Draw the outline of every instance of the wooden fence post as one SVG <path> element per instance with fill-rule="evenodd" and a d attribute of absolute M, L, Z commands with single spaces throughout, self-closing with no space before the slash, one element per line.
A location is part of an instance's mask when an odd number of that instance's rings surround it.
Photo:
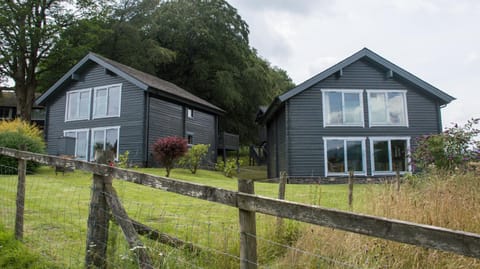
<path fill-rule="evenodd" d="M 257 269 L 257 252 L 256 229 L 256 215 L 254 211 L 239 209 L 240 238 L 240 269 Z M 238 191 L 243 193 L 254 194 L 254 180 L 238 179 Z"/>
<path fill-rule="evenodd" d="M 285 199 L 285 195 L 287 179 L 287 174 L 285 171 L 281 171 L 283 172 L 280 172 L 279 185 L 279 189 L 278 198 L 279 200 L 283 200 Z M 277 226 L 277 230 L 276 230 L 278 235 L 281 234 L 283 227 L 283 218 L 279 217 L 277 217 L 277 221 L 276 226 Z"/>
<path fill-rule="evenodd" d="M 348 183 L 348 191 L 349 189 L 348 196 L 348 202 L 350 210 L 352 210 L 353 204 L 353 192 L 354 176 L 354 172 L 352 171 L 349 172 Z"/>
<path fill-rule="evenodd" d="M 86 252 L 85 265 L 86 268 L 107 268 L 107 251 L 109 220 L 110 215 L 105 196 L 105 176 L 93 174 L 93 179 L 91 199 L 88 219 Z"/>
<path fill-rule="evenodd" d="M 399 167 L 397 167 L 396 172 L 396 191 L 399 192 L 400 190 L 400 174 Z"/>
<path fill-rule="evenodd" d="M 18 181 L 17 185 L 16 206 L 15 231 L 15 237 L 18 241 L 23 239 L 24 213 L 25 199 L 26 171 L 27 165 L 27 161 L 23 159 L 18 159 Z M 25 145 L 21 145 L 20 148 L 23 152 L 26 148 Z"/>
<path fill-rule="evenodd" d="M 121 228 L 130 248 L 136 255 L 139 268 L 146 269 L 153 269 L 152 263 L 149 257 L 145 247 L 139 238 L 132 222 L 128 216 L 117 195 L 115 190 L 112 185 L 112 179 L 110 176 L 109 181 L 105 182 L 106 199 L 109 206 L 115 219 Z"/>

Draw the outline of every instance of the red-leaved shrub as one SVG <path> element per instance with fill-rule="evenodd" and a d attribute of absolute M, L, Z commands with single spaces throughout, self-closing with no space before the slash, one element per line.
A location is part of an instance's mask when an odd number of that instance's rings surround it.
<path fill-rule="evenodd" d="M 166 168 L 166 172 L 167 172 L 166 176 L 169 177 L 170 173 L 174 166 L 177 160 L 181 157 L 185 155 L 188 150 L 187 140 L 180 137 L 172 136 L 170 137 L 166 137 L 158 139 L 153 145 L 153 155 L 156 161 Z"/>

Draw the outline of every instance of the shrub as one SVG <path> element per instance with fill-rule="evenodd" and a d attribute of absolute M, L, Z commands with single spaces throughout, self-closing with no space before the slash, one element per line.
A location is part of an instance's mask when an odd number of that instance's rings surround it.
<path fill-rule="evenodd" d="M 174 166 L 176 162 L 180 157 L 184 156 L 188 149 L 186 139 L 179 137 L 165 137 L 157 140 L 153 145 L 153 155 L 156 161 L 165 167 L 166 171 L 166 176 L 169 177 L 170 173 Z"/>
<path fill-rule="evenodd" d="M 232 158 L 228 159 L 227 159 L 225 163 L 223 161 L 219 162 L 218 161 L 214 168 L 218 171 L 224 172 L 223 173 L 224 175 L 228 177 L 232 177 L 236 174 L 237 164 L 237 160 Z M 240 165 L 242 164 L 242 160 L 238 160 L 238 165 Z"/>
<path fill-rule="evenodd" d="M 123 168 L 128 168 L 129 166 L 129 152 L 128 150 L 121 154 L 119 155 L 118 160 L 118 167 Z"/>
<path fill-rule="evenodd" d="M 184 157 L 180 159 L 179 164 L 188 168 L 189 168 L 192 174 L 195 174 L 200 164 L 205 158 L 208 152 L 210 145 L 206 144 L 196 144 L 198 145 L 193 145 L 188 151 Z"/>
<path fill-rule="evenodd" d="M 19 119 L 16 119 L 12 121 L 0 121 L 0 147 L 5 147 L 19 150 L 21 145 L 25 145 L 27 151 L 38 153 L 45 153 L 45 145 L 42 133 L 36 126 L 23 121 Z M 14 158 L 4 156 L 0 156 L 0 163 L 5 166 L 10 167 L 18 167 L 18 161 Z M 39 166 L 39 164 L 34 162 L 29 161 L 27 164 L 27 172 L 34 172 Z M 15 169 L 2 169 L 2 173 L 16 173 Z"/>
<path fill-rule="evenodd" d="M 479 156 L 477 151 L 480 145 L 475 139 L 480 132 L 475 126 L 480 120 L 479 118 L 468 121 L 464 126 L 459 126 L 458 124 L 446 129 L 442 134 L 431 135 L 420 137 L 417 141 L 417 146 L 412 155 L 414 164 L 416 167 L 423 168 L 433 165 L 439 169 L 449 171 L 453 171 L 458 168 L 465 169 L 468 163 L 471 161 L 477 160 Z"/>

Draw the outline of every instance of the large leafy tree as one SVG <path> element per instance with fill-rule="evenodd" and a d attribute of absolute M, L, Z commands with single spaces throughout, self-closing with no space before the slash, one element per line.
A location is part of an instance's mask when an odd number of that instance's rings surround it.
<path fill-rule="evenodd" d="M 12 79 L 16 85 L 14 87 L 17 98 L 17 115 L 26 120 L 30 120 L 31 116 L 31 111 L 34 100 L 34 94 L 37 87 L 38 81 L 39 64 L 47 57 L 52 48 L 56 43 L 58 39 L 60 31 L 78 17 L 87 14 L 82 12 L 87 10 L 87 7 L 95 9 L 94 1 L 82 0 L 77 1 L 59 0 L 4 0 L 0 2 L 0 75 L 3 79 L 8 78 Z M 73 13 L 73 7 L 76 7 L 76 14 Z"/>
<path fill-rule="evenodd" d="M 223 130 L 240 134 L 243 143 L 253 142 L 258 134 L 254 119 L 259 106 L 269 104 L 273 97 L 292 87 L 293 83 L 284 70 L 270 66 L 268 62 L 260 57 L 254 49 L 249 46 L 248 36 L 249 32 L 247 23 L 239 16 L 235 8 L 223 0 L 176 0 L 161 2 L 157 0 L 123 0 L 110 5 L 108 14 L 78 21 L 65 30 L 46 63 L 41 69 L 53 70 L 42 75 L 43 89 L 51 85 L 76 62 L 89 51 L 94 51 L 112 59 L 167 80 L 171 81 L 198 96 L 226 110 L 226 115 L 220 122 Z"/>
<path fill-rule="evenodd" d="M 248 36 L 249 32 L 247 24 L 230 4 L 223 0 L 196 1 L 182 0 L 164 2 L 157 10 L 155 23 L 156 38 L 163 46 L 177 52 L 176 61 L 158 67 L 157 75 L 180 85 L 195 94 L 225 109 L 228 113 L 221 122 L 221 126 L 224 130 L 241 134 L 242 143 L 253 142 L 257 135 L 254 117 L 259 106 L 267 104 L 272 100 L 273 96 L 293 86 L 292 82 L 283 70 L 271 67 L 269 63 L 259 57 L 256 52 L 249 45 Z"/>

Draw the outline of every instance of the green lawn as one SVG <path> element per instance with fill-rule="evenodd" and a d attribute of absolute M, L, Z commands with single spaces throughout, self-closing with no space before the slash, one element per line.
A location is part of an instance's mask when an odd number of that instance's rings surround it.
<path fill-rule="evenodd" d="M 167 264 L 169 268 L 180 268 L 196 266 L 211 268 L 237 267 L 238 261 L 230 255 L 238 255 L 238 210 L 227 206 L 166 192 L 127 182 L 115 180 L 114 185 L 130 217 L 164 232 L 184 240 L 193 242 L 208 251 L 208 256 L 197 255 L 193 258 L 187 254 L 144 239 L 152 254 L 158 257 L 158 263 Z M 25 220 L 25 243 L 30 248 L 63 267 L 78 268 L 82 267 L 85 249 L 86 225 L 90 195 L 91 174 L 79 171 L 55 175 L 52 168 L 42 167 L 36 174 L 27 176 Z M 288 185 L 285 192 L 287 200 L 347 210 L 347 185 Z M 189 170 L 175 169 L 170 173 L 172 178 L 233 190 L 237 190 L 237 181 L 232 178 L 224 177 L 220 172 L 200 170 L 193 176 Z M 1 222 L 8 230 L 13 231 L 16 181 L 16 176 L 0 176 L 0 208 Z M 118 240 L 109 248 L 112 252 L 109 257 L 116 266 L 125 268 L 131 266 L 131 256 L 121 234 L 116 234 L 119 230 L 114 226 L 110 237 Z M 257 227 L 259 238 L 270 238 L 272 234 L 272 224 L 276 223 L 273 217 L 257 214 Z M 255 187 L 256 194 L 275 198 L 278 194 L 278 184 L 256 182 Z M 355 210 L 361 210 L 362 199 L 366 199 L 374 186 L 368 185 L 356 185 L 355 190 Z M 136 170 L 156 175 L 165 176 L 164 169 L 138 169 Z M 259 248 L 264 249 L 265 245 L 272 244 L 267 240 L 259 240 Z M 296 230 L 302 225 L 294 224 Z M 260 256 L 260 260 L 269 260 Z"/>

